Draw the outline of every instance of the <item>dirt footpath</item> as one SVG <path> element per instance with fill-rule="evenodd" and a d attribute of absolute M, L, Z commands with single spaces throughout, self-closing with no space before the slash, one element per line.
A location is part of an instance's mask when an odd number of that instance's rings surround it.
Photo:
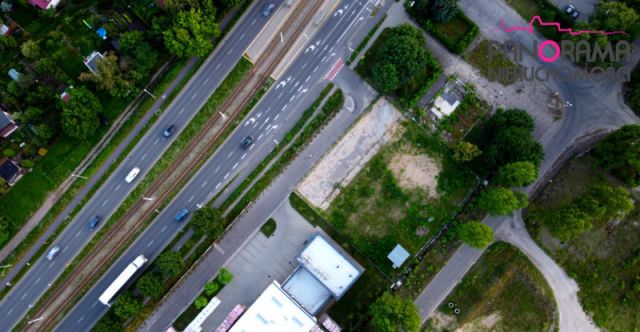
<path fill-rule="evenodd" d="M 346 134 L 314 167 L 298 186 L 297 191 L 307 200 L 316 207 L 327 209 L 335 197 L 340 193 L 340 189 L 348 185 L 368 161 L 386 144 L 396 139 L 401 129 L 399 122 L 403 117 L 400 112 L 385 99 L 381 98 Z"/>

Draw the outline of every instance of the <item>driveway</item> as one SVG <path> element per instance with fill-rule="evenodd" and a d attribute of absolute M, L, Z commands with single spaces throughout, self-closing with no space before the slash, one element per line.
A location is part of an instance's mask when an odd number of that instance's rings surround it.
<path fill-rule="evenodd" d="M 508 226 L 501 229 L 495 234 L 496 239 L 510 243 L 519 248 L 540 271 L 552 290 L 555 298 L 560 317 L 570 317 L 571 319 L 561 319 L 560 326 L 560 331 L 596 331 L 598 330 L 590 317 L 585 314 L 581 307 L 577 294 L 579 290 L 577 283 L 536 244 L 527 231 L 519 211 L 513 218 L 509 218 Z"/>

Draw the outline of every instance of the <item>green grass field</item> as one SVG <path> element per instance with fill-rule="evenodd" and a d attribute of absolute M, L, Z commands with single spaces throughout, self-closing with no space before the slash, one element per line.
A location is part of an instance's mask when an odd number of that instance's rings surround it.
<path fill-rule="evenodd" d="M 475 48 L 466 55 L 466 59 L 470 64 L 479 69 L 483 76 L 491 80 L 490 74 L 492 70 L 497 73 L 499 68 L 517 68 L 517 65 L 501 53 L 495 54 L 490 60 L 488 53 L 488 47 L 493 47 L 488 40 L 482 40 Z M 497 80 L 504 85 L 509 85 L 515 83 L 515 78 L 509 78 L 505 77 Z"/>

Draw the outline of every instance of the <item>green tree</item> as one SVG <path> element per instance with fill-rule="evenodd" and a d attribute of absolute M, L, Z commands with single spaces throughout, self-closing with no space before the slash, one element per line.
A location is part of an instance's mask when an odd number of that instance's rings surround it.
<path fill-rule="evenodd" d="M 159 299 L 163 295 L 164 291 L 164 287 L 161 280 L 155 273 L 151 272 L 146 272 L 137 282 L 136 287 L 140 292 L 142 294 L 153 299 Z"/>
<path fill-rule="evenodd" d="M 386 292 L 376 300 L 369 308 L 369 315 L 372 317 L 369 323 L 372 331 L 377 332 L 395 332 L 399 331 L 410 332 L 418 332 L 421 324 L 420 316 L 418 314 L 418 310 L 412 300 L 399 297 L 393 295 L 388 292 Z"/>
<path fill-rule="evenodd" d="M 609 31 L 619 31 L 632 32 L 632 36 L 637 29 L 636 26 L 640 17 L 633 8 L 629 8 L 624 2 L 605 2 L 601 1 L 598 4 L 596 13 L 590 18 L 590 22 L 597 28 Z"/>
<path fill-rule="evenodd" d="M 205 294 L 210 297 L 216 294 L 218 291 L 220 287 L 220 286 L 217 282 L 213 281 L 212 281 L 205 283 L 204 290 Z"/>
<path fill-rule="evenodd" d="M 99 120 L 97 114 L 102 111 L 102 107 L 99 101 L 89 90 L 84 87 L 77 87 L 69 92 L 71 96 L 70 101 L 64 104 L 61 119 L 61 124 L 63 132 L 70 137 L 78 139 L 85 139 L 91 135 L 94 134 L 99 125 Z"/>
<path fill-rule="evenodd" d="M 112 96 L 117 97 L 127 97 L 134 85 L 126 78 L 124 71 L 119 67 L 117 55 L 110 53 L 97 62 L 97 73 L 87 72 L 81 73 L 80 80 L 92 82 L 96 84 L 98 88 L 107 92 Z"/>
<path fill-rule="evenodd" d="M 177 277 L 182 271 L 184 267 L 184 262 L 182 258 L 179 253 L 171 250 L 162 253 L 157 259 L 155 263 L 160 273 L 164 276 L 170 278 Z"/>
<path fill-rule="evenodd" d="M 201 309 L 205 307 L 208 303 L 208 299 L 202 296 L 198 296 L 195 300 L 194 303 L 194 307 L 195 305 L 196 309 Z"/>
<path fill-rule="evenodd" d="M 29 59 L 33 59 L 37 58 L 40 54 L 40 47 L 38 42 L 30 39 L 23 43 L 22 44 L 20 48 L 21 50 L 22 55 Z"/>
<path fill-rule="evenodd" d="M 121 34 L 119 38 L 120 46 L 121 51 L 128 54 L 132 54 L 140 44 L 145 43 L 144 37 L 144 33 L 142 31 L 134 30 L 132 31 L 128 31 Z"/>
<path fill-rule="evenodd" d="M 496 182 L 501 185 L 507 187 L 519 187 L 526 186 L 534 182 L 538 175 L 538 171 L 535 165 L 528 161 L 523 161 L 521 162 L 517 162 L 506 164 L 499 169 L 496 178 Z"/>
<path fill-rule="evenodd" d="M 471 161 L 477 157 L 482 153 L 478 147 L 474 144 L 469 142 L 464 141 L 460 141 L 453 146 L 453 158 L 458 161 L 465 162 Z"/>
<path fill-rule="evenodd" d="M 123 320 L 126 320 L 135 315 L 142 309 L 142 302 L 138 299 L 133 296 L 130 292 L 125 292 L 117 297 L 112 307 L 116 316 Z"/>
<path fill-rule="evenodd" d="M 534 130 L 534 123 L 533 119 L 526 111 L 518 109 L 499 109 L 488 119 L 485 132 L 490 135 L 493 134 L 492 136 L 505 129 L 511 127 L 516 127 L 525 129 L 530 132 Z"/>
<path fill-rule="evenodd" d="M 35 123 L 39 122 L 42 118 L 44 114 L 44 110 L 41 110 L 43 109 L 37 107 L 29 106 L 22 114 L 20 118 L 20 120 L 24 123 Z"/>
<path fill-rule="evenodd" d="M 634 187 L 640 185 L 640 125 L 627 125 L 610 134 L 595 147 L 594 154 L 598 164 L 605 169 L 612 172 L 613 174 L 627 184 Z"/>
<path fill-rule="evenodd" d="M 221 268 L 218 273 L 216 279 L 222 286 L 229 284 L 233 279 L 233 275 L 230 271 L 225 268 Z"/>
<path fill-rule="evenodd" d="M 431 4 L 430 7 L 433 19 L 437 21 L 449 21 L 456 16 L 459 12 L 458 3 L 457 5 L 457 0 L 431 0 Z"/>
<path fill-rule="evenodd" d="M 587 215 L 574 205 L 570 205 L 565 207 L 559 208 L 553 211 L 549 212 L 548 216 L 545 218 L 548 222 L 546 224 L 553 236 L 563 241 L 567 241 L 575 237 L 592 228 L 592 224 L 590 219 Z"/>
<path fill-rule="evenodd" d="M 523 128 L 515 127 L 507 127 L 496 134 L 496 135 L 484 154 L 486 165 L 489 169 L 493 169 L 509 163 L 524 161 L 528 161 L 538 167 L 544 156 L 544 151 L 540 143 L 536 142 L 531 136 L 531 132 Z"/>
<path fill-rule="evenodd" d="M 15 156 L 17 154 L 16 151 L 10 148 L 6 148 L 3 152 L 3 155 L 6 157 L 11 158 Z"/>
<path fill-rule="evenodd" d="M 525 208 L 528 204 L 528 199 L 525 194 L 508 189 L 499 187 L 500 188 L 492 188 L 485 191 L 477 198 L 477 206 L 481 209 L 494 216 L 503 215 L 508 215 L 515 210 Z"/>
<path fill-rule="evenodd" d="M 399 82 L 395 66 L 392 64 L 387 62 L 383 62 L 375 65 L 372 69 L 372 78 L 374 83 L 380 90 L 382 92 L 386 94 L 390 94 L 394 92 L 399 86 Z"/>
<path fill-rule="evenodd" d="M 14 37 L 12 36 L 1 35 L 0 38 L 0 51 L 6 51 L 17 46 L 17 43 Z"/>
<path fill-rule="evenodd" d="M 93 332 L 117 332 L 124 331 L 122 323 L 118 321 L 118 319 L 111 314 L 108 313 L 101 318 L 94 326 L 91 330 Z"/>
<path fill-rule="evenodd" d="M 460 225 L 456 228 L 456 232 L 459 237 L 463 242 L 472 247 L 480 249 L 484 248 L 490 244 L 493 240 L 493 230 L 487 225 L 477 221 L 471 221 Z"/>
<path fill-rule="evenodd" d="M 220 213 L 217 209 L 209 207 L 203 207 L 203 208 L 196 210 L 190 222 L 190 224 L 194 231 L 196 235 L 201 236 L 208 234 L 213 238 L 217 238 L 221 234 L 223 230 L 222 223 L 223 222 Z"/>
<path fill-rule="evenodd" d="M 213 48 L 212 38 L 220 36 L 219 26 L 215 21 L 215 14 L 207 13 L 199 9 L 191 9 L 178 12 L 171 27 L 163 33 L 165 45 L 170 52 L 180 57 L 206 56 Z"/>
<path fill-rule="evenodd" d="M 9 187 L 6 181 L 3 177 L 0 177 L 0 196 L 4 195 L 5 194 L 9 191 Z"/>

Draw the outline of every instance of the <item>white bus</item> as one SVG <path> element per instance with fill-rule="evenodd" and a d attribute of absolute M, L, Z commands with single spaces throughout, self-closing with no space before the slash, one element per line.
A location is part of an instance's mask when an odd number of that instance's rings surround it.
<path fill-rule="evenodd" d="M 141 256 L 136 257 L 133 262 L 129 264 L 111 284 L 104 292 L 99 298 L 99 301 L 106 306 L 110 306 L 110 302 L 112 301 L 115 296 L 120 290 L 139 269 L 143 266 L 147 259 L 144 255 L 139 255 Z"/>

